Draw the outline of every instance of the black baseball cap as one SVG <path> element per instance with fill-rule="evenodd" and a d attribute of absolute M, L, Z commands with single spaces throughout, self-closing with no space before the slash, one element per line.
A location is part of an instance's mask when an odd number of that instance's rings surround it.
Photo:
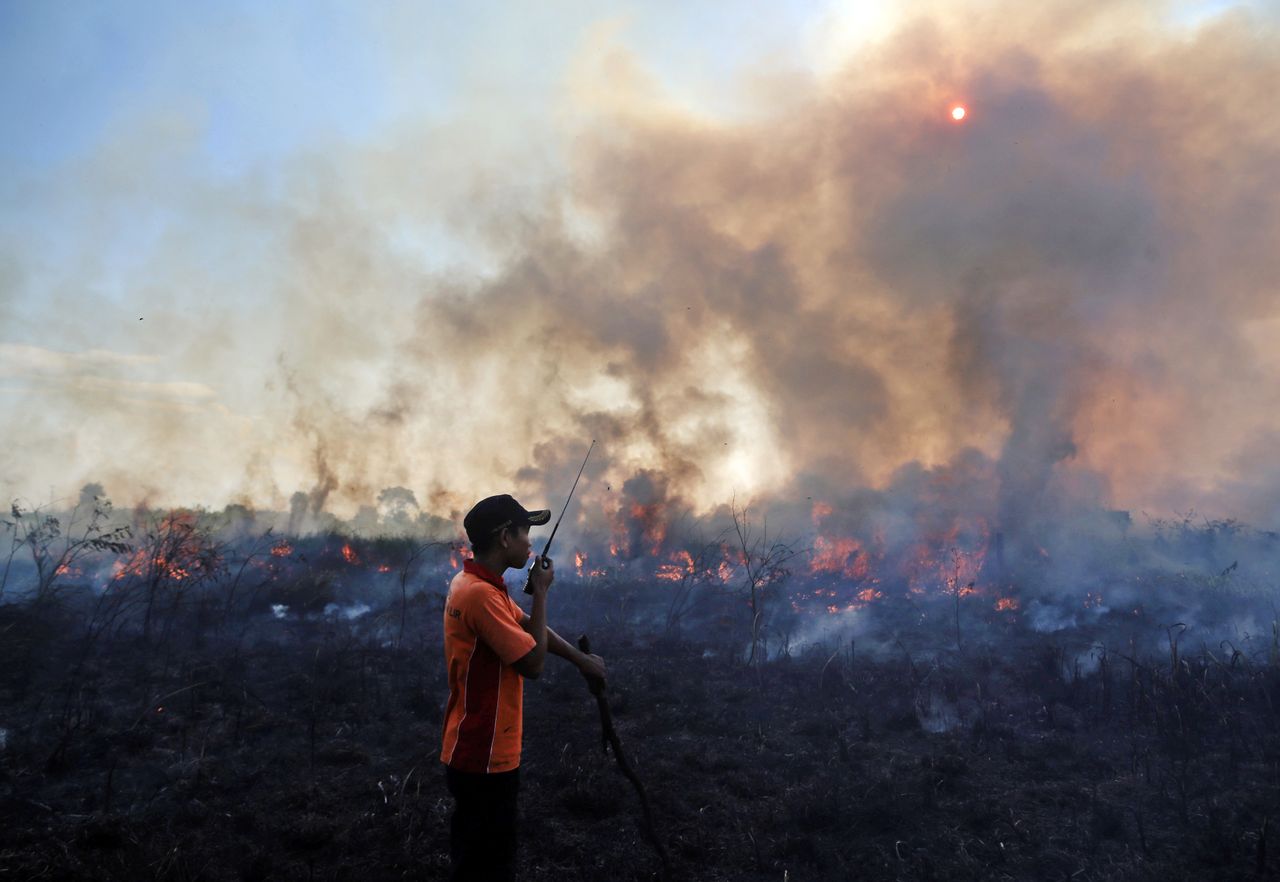
<path fill-rule="evenodd" d="M 550 510 L 528 511 L 510 495 L 504 494 L 485 498 L 476 503 L 464 518 L 464 528 L 470 541 L 474 543 L 507 527 L 542 525 L 548 523 L 551 515 Z"/>

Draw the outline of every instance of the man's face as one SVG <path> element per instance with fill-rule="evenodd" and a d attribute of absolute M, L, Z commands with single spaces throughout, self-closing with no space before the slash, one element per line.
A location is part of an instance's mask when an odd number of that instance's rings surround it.
<path fill-rule="evenodd" d="M 531 555 L 531 544 L 528 525 L 505 530 L 507 554 L 506 565 L 512 568 L 523 569 Z"/>

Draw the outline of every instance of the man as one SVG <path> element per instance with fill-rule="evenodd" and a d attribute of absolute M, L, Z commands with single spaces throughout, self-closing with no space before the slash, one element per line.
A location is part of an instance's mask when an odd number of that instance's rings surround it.
<path fill-rule="evenodd" d="M 530 526 L 547 524 L 551 511 L 527 511 L 510 494 L 481 499 L 466 516 L 463 523 L 475 555 L 452 580 L 444 612 L 444 644 L 450 691 L 445 717 L 441 757 L 455 808 L 451 823 L 451 854 L 454 880 L 509 880 L 514 878 L 518 781 L 521 746 L 523 678 L 535 679 L 541 674 L 548 651 L 573 662 L 588 680 L 604 680 L 606 668 L 600 656 L 583 654 L 547 627 L 547 595 L 555 576 L 551 560 L 535 559 L 531 572 L 532 612 L 526 616 L 509 595 L 502 576 L 508 568 L 522 569 L 531 556 Z"/>

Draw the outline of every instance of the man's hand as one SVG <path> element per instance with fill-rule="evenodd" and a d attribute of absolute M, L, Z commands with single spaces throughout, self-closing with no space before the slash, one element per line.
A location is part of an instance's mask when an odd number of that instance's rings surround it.
<path fill-rule="evenodd" d="M 602 684 L 606 682 L 606 667 L 603 658 L 594 654 L 583 654 L 578 664 L 579 669 L 583 675 L 589 682 L 598 681 Z"/>
<path fill-rule="evenodd" d="M 530 592 L 535 595 L 540 593 L 545 595 L 554 581 L 554 563 L 549 557 L 545 559 L 546 567 L 543 566 L 544 558 L 536 556 L 533 561 L 529 576 Z"/>

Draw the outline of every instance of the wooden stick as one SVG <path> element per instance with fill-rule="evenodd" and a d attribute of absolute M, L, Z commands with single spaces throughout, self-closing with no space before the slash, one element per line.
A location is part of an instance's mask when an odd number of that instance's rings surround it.
<path fill-rule="evenodd" d="M 602 727 L 602 746 L 607 754 L 611 746 L 616 761 L 622 773 L 633 785 L 640 799 L 643 815 L 643 831 L 662 862 L 662 879 L 670 879 L 669 858 L 657 835 L 650 806 L 644 786 L 625 756 L 620 739 L 615 729 L 603 679 L 588 679 L 589 689 L 596 698 Z M 583 653 L 590 654 L 589 638 L 584 634 L 578 638 L 578 647 Z"/>

